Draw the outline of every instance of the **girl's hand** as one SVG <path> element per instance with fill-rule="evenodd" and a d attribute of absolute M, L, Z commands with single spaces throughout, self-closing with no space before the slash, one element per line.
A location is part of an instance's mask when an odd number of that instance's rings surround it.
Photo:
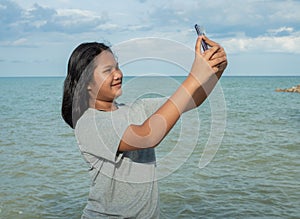
<path fill-rule="evenodd" d="M 203 36 L 202 39 L 203 40 L 211 47 L 210 49 L 205 51 L 202 55 L 212 68 L 217 76 L 221 76 L 227 66 L 227 59 L 226 54 L 224 48 L 220 46 L 220 45 L 206 37 L 207 36 Z M 199 51 L 199 46 L 198 44 L 199 38 L 196 45 L 197 47 L 196 53 L 198 49 Z M 201 44 L 201 39 L 200 41 L 200 46 Z"/>
<path fill-rule="evenodd" d="M 221 76 L 225 69 L 227 65 L 227 59 L 226 54 L 224 50 L 220 45 L 204 36 L 199 36 L 196 43 L 195 50 L 195 59 L 190 74 L 198 81 L 199 85 L 203 85 L 204 84 L 209 80 L 212 75 L 216 75 L 219 79 Z M 204 40 L 210 47 L 209 49 L 204 52 L 201 52 L 201 41 Z"/>

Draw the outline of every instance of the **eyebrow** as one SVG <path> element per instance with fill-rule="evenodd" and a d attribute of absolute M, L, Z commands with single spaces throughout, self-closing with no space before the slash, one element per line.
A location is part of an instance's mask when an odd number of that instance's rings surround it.
<path fill-rule="evenodd" d="M 112 65 L 108 65 L 103 68 L 104 69 L 115 67 Z"/>
<path fill-rule="evenodd" d="M 116 65 L 108 65 L 103 68 L 104 69 L 113 68 L 114 67 L 118 67 L 119 63 L 117 61 Z"/>

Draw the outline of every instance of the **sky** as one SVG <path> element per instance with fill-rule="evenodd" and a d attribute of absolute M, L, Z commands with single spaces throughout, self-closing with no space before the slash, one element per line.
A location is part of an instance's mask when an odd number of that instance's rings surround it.
<path fill-rule="evenodd" d="M 300 1 L 260 0 L 167 0 L 132 0 L 120 1 L 112 0 L 108 1 L 96 0 L 0 0 L 0 76 L 65 76 L 68 58 L 75 47 L 83 42 L 93 41 L 104 42 L 110 45 L 124 45 L 124 42 L 131 42 L 130 46 L 131 52 L 138 52 L 134 45 L 135 40 L 150 38 L 143 46 L 144 50 L 152 51 L 157 48 L 179 58 L 183 56 L 176 46 L 180 45 L 193 50 L 196 38 L 194 24 L 198 23 L 205 28 L 206 35 L 223 46 L 227 52 L 228 66 L 224 74 L 229 76 L 264 75 L 291 75 L 300 76 Z M 144 75 L 152 71 L 172 75 L 183 75 L 187 72 L 173 67 L 177 64 L 160 60 L 145 61 L 133 64 L 123 74 L 127 75 Z M 154 45 L 157 41 L 152 39 L 159 39 L 159 43 L 169 40 L 173 45 L 158 47 Z"/>

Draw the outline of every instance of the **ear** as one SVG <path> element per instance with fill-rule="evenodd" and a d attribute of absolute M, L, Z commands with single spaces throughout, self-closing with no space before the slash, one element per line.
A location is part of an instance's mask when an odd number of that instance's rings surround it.
<path fill-rule="evenodd" d="M 89 99 L 93 98 L 92 99 L 96 96 L 95 95 L 93 91 L 92 86 L 89 84 L 86 88 L 87 93 L 89 97 Z"/>

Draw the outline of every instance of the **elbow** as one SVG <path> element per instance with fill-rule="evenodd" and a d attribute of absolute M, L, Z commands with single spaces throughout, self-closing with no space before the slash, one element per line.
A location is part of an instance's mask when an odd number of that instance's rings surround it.
<path fill-rule="evenodd" d="M 163 116 L 157 114 L 157 115 L 152 116 L 148 123 L 146 124 L 147 128 L 146 129 L 147 131 L 145 135 L 143 136 L 146 149 L 147 148 L 153 148 L 157 147 L 164 138 L 166 136 L 168 128 L 167 122 Z"/>
<path fill-rule="evenodd" d="M 147 138 L 144 146 L 146 147 L 144 148 L 156 148 L 159 144 L 161 142 L 161 138 L 160 140 L 154 137 L 155 136 L 150 136 L 148 137 Z"/>
<path fill-rule="evenodd" d="M 126 137 L 124 140 L 126 140 L 126 143 L 138 149 L 153 148 L 157 147 L 164 137 L 166 133 L 166 129 L 161 125 L 157 127 L 157 123 L 154 127 L 151 123 L 145 124 L 145 123 L 141 125 L 131 125 L 127 132 Z"/>
<path fill-rule="evenodd" d="M 138 132 L 133 133 L 135 134 L 134 142 L 135 146 L 141 149 L 150 148 L 154 148 L 158 146 L 161 141 L 163 137 L 163 134 L 159 133 L 157 132 L 159 131 L 153 131 L 155 130 L 151 129 L 146 132 L 142 132 L 136 133 Z"/>

